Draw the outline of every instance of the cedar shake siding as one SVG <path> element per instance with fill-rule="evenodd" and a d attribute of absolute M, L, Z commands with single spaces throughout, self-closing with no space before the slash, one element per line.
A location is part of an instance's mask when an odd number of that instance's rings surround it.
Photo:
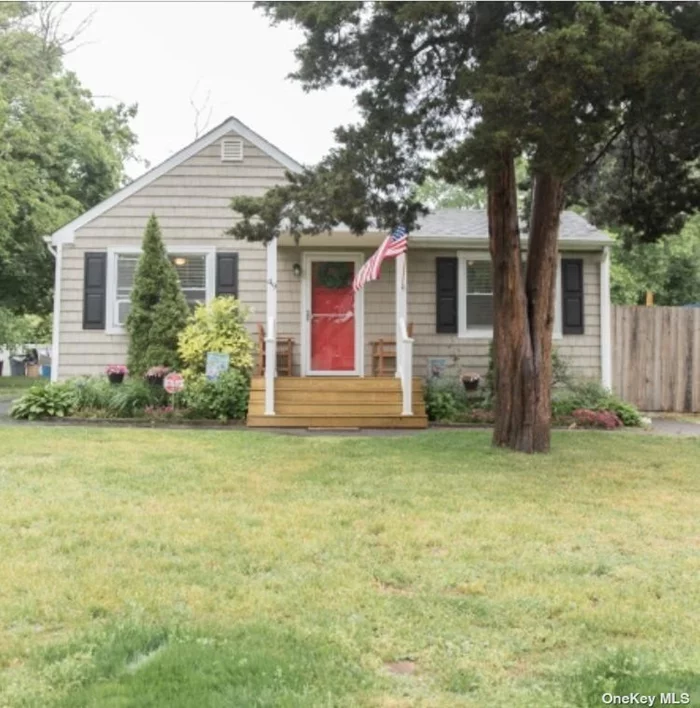
<path fill-rule="evenodd" d="M 103 330 L 83 328 L 84 264 L 86 253 L 106 253 L 109 247 L 140 247 L 147 221 L 152 212 L 158 217 L 166 247 L 173 248 L 180 246 L 215 247 L 217 251 L 238 253 L 238 286 L 240 298 L 256 311 L 251 323 L 264 320 L 265 300 L 265 248 L 259 244 L 243 242 L 227 237 L 224 233 L 234 222 L 234 214 L 229 205 L 232 197 L 238 195 L 260 196 L 273 186 L 284 182 L 286 168 L 251 143 L 244 141 L 242 162 L 222 162 L 220 141 L 217 141 L 76 231 L 74 242 L 63 246 L 59 345 L 60 349 L 59 378 L 102 373 L 107 364 L 126 362 L 127 338 L 125 334 L 109 334 Z M 234 132 L 224 137 L 238 137 Z"/>

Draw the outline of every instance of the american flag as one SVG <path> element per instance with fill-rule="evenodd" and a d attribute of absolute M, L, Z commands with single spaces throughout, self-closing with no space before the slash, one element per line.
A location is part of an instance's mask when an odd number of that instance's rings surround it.
<path fill-rule="evenodd" d="M 386 237 L 375 253 L 368 259 L 358 272 L 353 282 L 353 289 L 355 292 L 362 288 L 367 282 L 376 280 L 380 277 L 381 265 L 384 259 L 395 257 L 403 253 L 407 250 L 407 244 L 408 232 L 404 226 L 398 226 L 390 235 Z"/>

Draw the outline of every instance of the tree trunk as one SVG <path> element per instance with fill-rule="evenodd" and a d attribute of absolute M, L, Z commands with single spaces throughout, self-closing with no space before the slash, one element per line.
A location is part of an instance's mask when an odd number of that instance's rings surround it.
<path fill-rule="evenodd" d="M 534 188 L 529 235 L 527 269 L 525 287 L 533 355 L 533 370 L 535 399 L 534 404 L 533 452 L 547 452 L 550 447 L 552 365 L 552 337 L 553 333 L 560 212 L 563 204 L 563 181 L 549 174 L 536 174 L 534 178 Z"/>
<path fill-rule="evenodd" d="M 551 342 L 553 321 L 558 225 L 562 191 L 562 182 L 548 175 L 536 176 L 533 199 L 527 271 L 523 273 L 521 256 L 514 160 L 511 151 L 503 151 L 498 169 L 491 172 L 488 179 L 488 211 L 490 246 L 493 271 L 495 425 L 492 444 L 528 453 L 549 451 L 550 429 Z"/>

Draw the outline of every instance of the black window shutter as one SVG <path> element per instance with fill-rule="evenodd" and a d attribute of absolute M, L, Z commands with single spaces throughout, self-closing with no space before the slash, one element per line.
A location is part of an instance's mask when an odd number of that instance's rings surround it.
<path fill-rule="evenodd" d="M 437 257 L 436 262 L 436 333 L 457 333 L 458 329 L 457 273 L 458 263 L 457 258 L 449 257 Z"/>
<path fill-rule="evenodd" d="M 583 280 L 583 259 L 561 259 L 562 306 L 562 313 L 563 317 L 562 328 L 563 334 L 584 334 L 584 303 Z"/>
<path fill-rule="evenodd" d="M 238 297 L 238 253 L 217 253 L 216 270 L 216 295 L 226 295 Z"/>
<path fill-rule="evenodd" d="M 103 252 L 87 252 L 84 256 L 84 291 L 83 314 L 83 329 L 94 329 L 98 330 L 105 329 L 106 301 L 106 274 L 107 254 Z"/>

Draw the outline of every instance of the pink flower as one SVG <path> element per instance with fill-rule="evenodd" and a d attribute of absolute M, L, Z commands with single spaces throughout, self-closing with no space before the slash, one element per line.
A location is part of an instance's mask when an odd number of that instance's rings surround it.
<path fill-rule="evenodd" d="M 108 365 L 105 370 L 106 375 L 118 374 L 125 375 L 129 372 L 125 365 Z"/>

